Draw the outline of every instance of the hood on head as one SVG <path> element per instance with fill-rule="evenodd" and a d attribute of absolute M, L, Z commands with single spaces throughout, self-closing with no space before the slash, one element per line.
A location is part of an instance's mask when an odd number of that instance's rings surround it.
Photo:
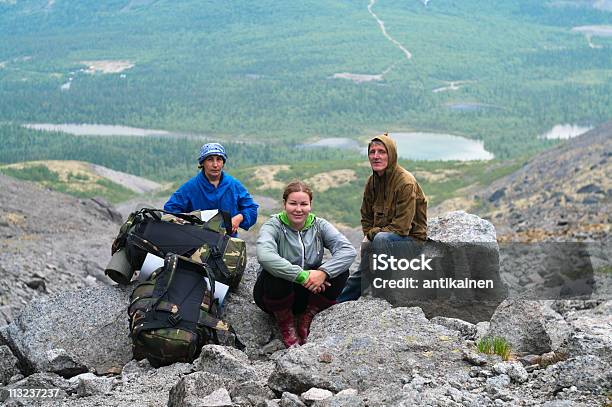
<path fill-rule="evenodd" d="M 388 135 L 388 132 L 383 134 L 375 137 L 371 139 L 368 145 L 368 152 L 371 145 L 373 141 L 378 141 L 385 145 L 388 155 L 388 165 L 385 171 L 387 174 L 395 169 L 397 165 L 397 149 L 395 141 Z"/>

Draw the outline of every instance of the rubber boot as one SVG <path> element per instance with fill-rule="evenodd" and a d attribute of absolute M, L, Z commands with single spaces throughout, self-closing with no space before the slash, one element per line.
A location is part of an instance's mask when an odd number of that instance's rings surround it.
<path fill-rule="evenodd" d="M 304 344 L 309 334 L 312 321 L 315 315 L 337 303 L 336 301 L 328 299 L 322 295 L 310 293 L 307 306 L 303 314 L 301 314 L 298 320 L 298 327 L 297 331 L 300 339 L 300 344 Z"/>
<path fill-rule="evenodd" d="M 274 317 L 281 334 L 284 345 L 288 348 L 300 345 L 295 325 L 295 321 L 292 309 L 294 298 L 293 292 L 290 296 L 280 299 L 272 299 L 265 297 L 262 299 L 266 308 Z"/>

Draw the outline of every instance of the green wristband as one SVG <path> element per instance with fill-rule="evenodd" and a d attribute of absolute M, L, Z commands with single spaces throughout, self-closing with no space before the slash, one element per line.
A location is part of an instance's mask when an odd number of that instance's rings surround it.
<path fill-rule="evenodd" d="M 303 284 L 308 278 L 310 273 L 310 271 L 306 270 L 302 270 L 304 271 L 299 272 L 296 277 L 294 281 L 295 282 L 299 284 Z"/>

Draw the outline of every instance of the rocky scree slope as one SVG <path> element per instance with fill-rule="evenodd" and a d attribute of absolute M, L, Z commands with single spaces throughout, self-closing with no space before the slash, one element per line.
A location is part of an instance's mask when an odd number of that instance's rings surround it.
<path fill-rule="evenodd" d="M 601 240 L 606 239 L 610 234 L 611 229 L 612 171 L 612 121 L 575 138 L 569 140 L 531 159 L 519 170 L 494 182 L 488 187 L 476 194 L 484 206 L 476 211 L 482 216 L 491 220 L 496 225 L 499 241 L 586 240 L 590 239 Z"/>
<path fill-rule="evenodd" d="M 257 262 L 251 258 L 239 289 L 229 297 L 225 319 L 233 325 L 247 346 L 246 352 L 214 345 L 205 345 L 199 358 L 191 364 L 178 364 L 154 370 L 146 361 L 133 361 L 129 342 L 126 308 L 131 287 L 100 286 L 59 293 L 32 301 L 12 323 L 0 330 L 0 378 L 5 389 L 35 387 L 60 388 L 60 398 L 53 404 L 69 406 L 117 405 L 130 406 L 136 403 L 154 406 L 405 406 L 420 405 L 443 406 L 502 406 L 509 405 L 582 406 L 603 405 L 612 387 L 612 302 L 607 300 L 594 303 L 559 301 L 527 301 L 509 299 L 500 304 L 490 320 L 475 324 L 442 315 L 428 319 L 419 307 L 393 307 L 384 300 L 369 297 L 332 307 L 315 317 L 309 342 L 301 347 L 285 350 L 278 338 L 273 321 L 253 304 L 251 292 L 256 278 Z M 495 232 L 490 223 L 464 213 L 454 213 L 436 221 L 446 240 L 462 242 L 476 230 Z M 514 347 L 511 361 L 476 353 L 475 342 L 485 335 L 505 336 Z M 7 405 L 28 405 L 21 401 L 9 400 Z M 471 227 L 463 228 L 455 226 L 462 223 Z"/>
<path fill-rule="evenodd" d="M 31 299 L 67 290 L 91 286 L 97 286 L 101 283 L 113 283 L 104 274 L 104 269 L 110 257 L 110 246 L 118 230 L 121 217 L 110 205 L 100 199 L 79 199 L 43 188 L 36 184 L 17 180 L 0 174 L 0 326 L 11 322 Z"/>

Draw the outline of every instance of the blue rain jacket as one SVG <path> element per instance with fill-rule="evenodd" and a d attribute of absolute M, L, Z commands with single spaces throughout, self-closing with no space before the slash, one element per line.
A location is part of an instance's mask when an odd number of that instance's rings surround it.
<path fill-rule="evenodd" d="M 171 196 L 164 206 L 164 210 L 174 213 L 186 213 L 198 210 L 202 210 L 217 209 L 229 212 L 231 217 L 241 213 L 244 218 L 239 226 L 243 229 L 247 230 L 256 223 L 257 217 L 257 210 L 259 206 L 252 198 L 246 189 L 238 180 L 223 172 L 218 187 L 211 184 L 201 171 L 185 183 L 175 192 Z"/>

